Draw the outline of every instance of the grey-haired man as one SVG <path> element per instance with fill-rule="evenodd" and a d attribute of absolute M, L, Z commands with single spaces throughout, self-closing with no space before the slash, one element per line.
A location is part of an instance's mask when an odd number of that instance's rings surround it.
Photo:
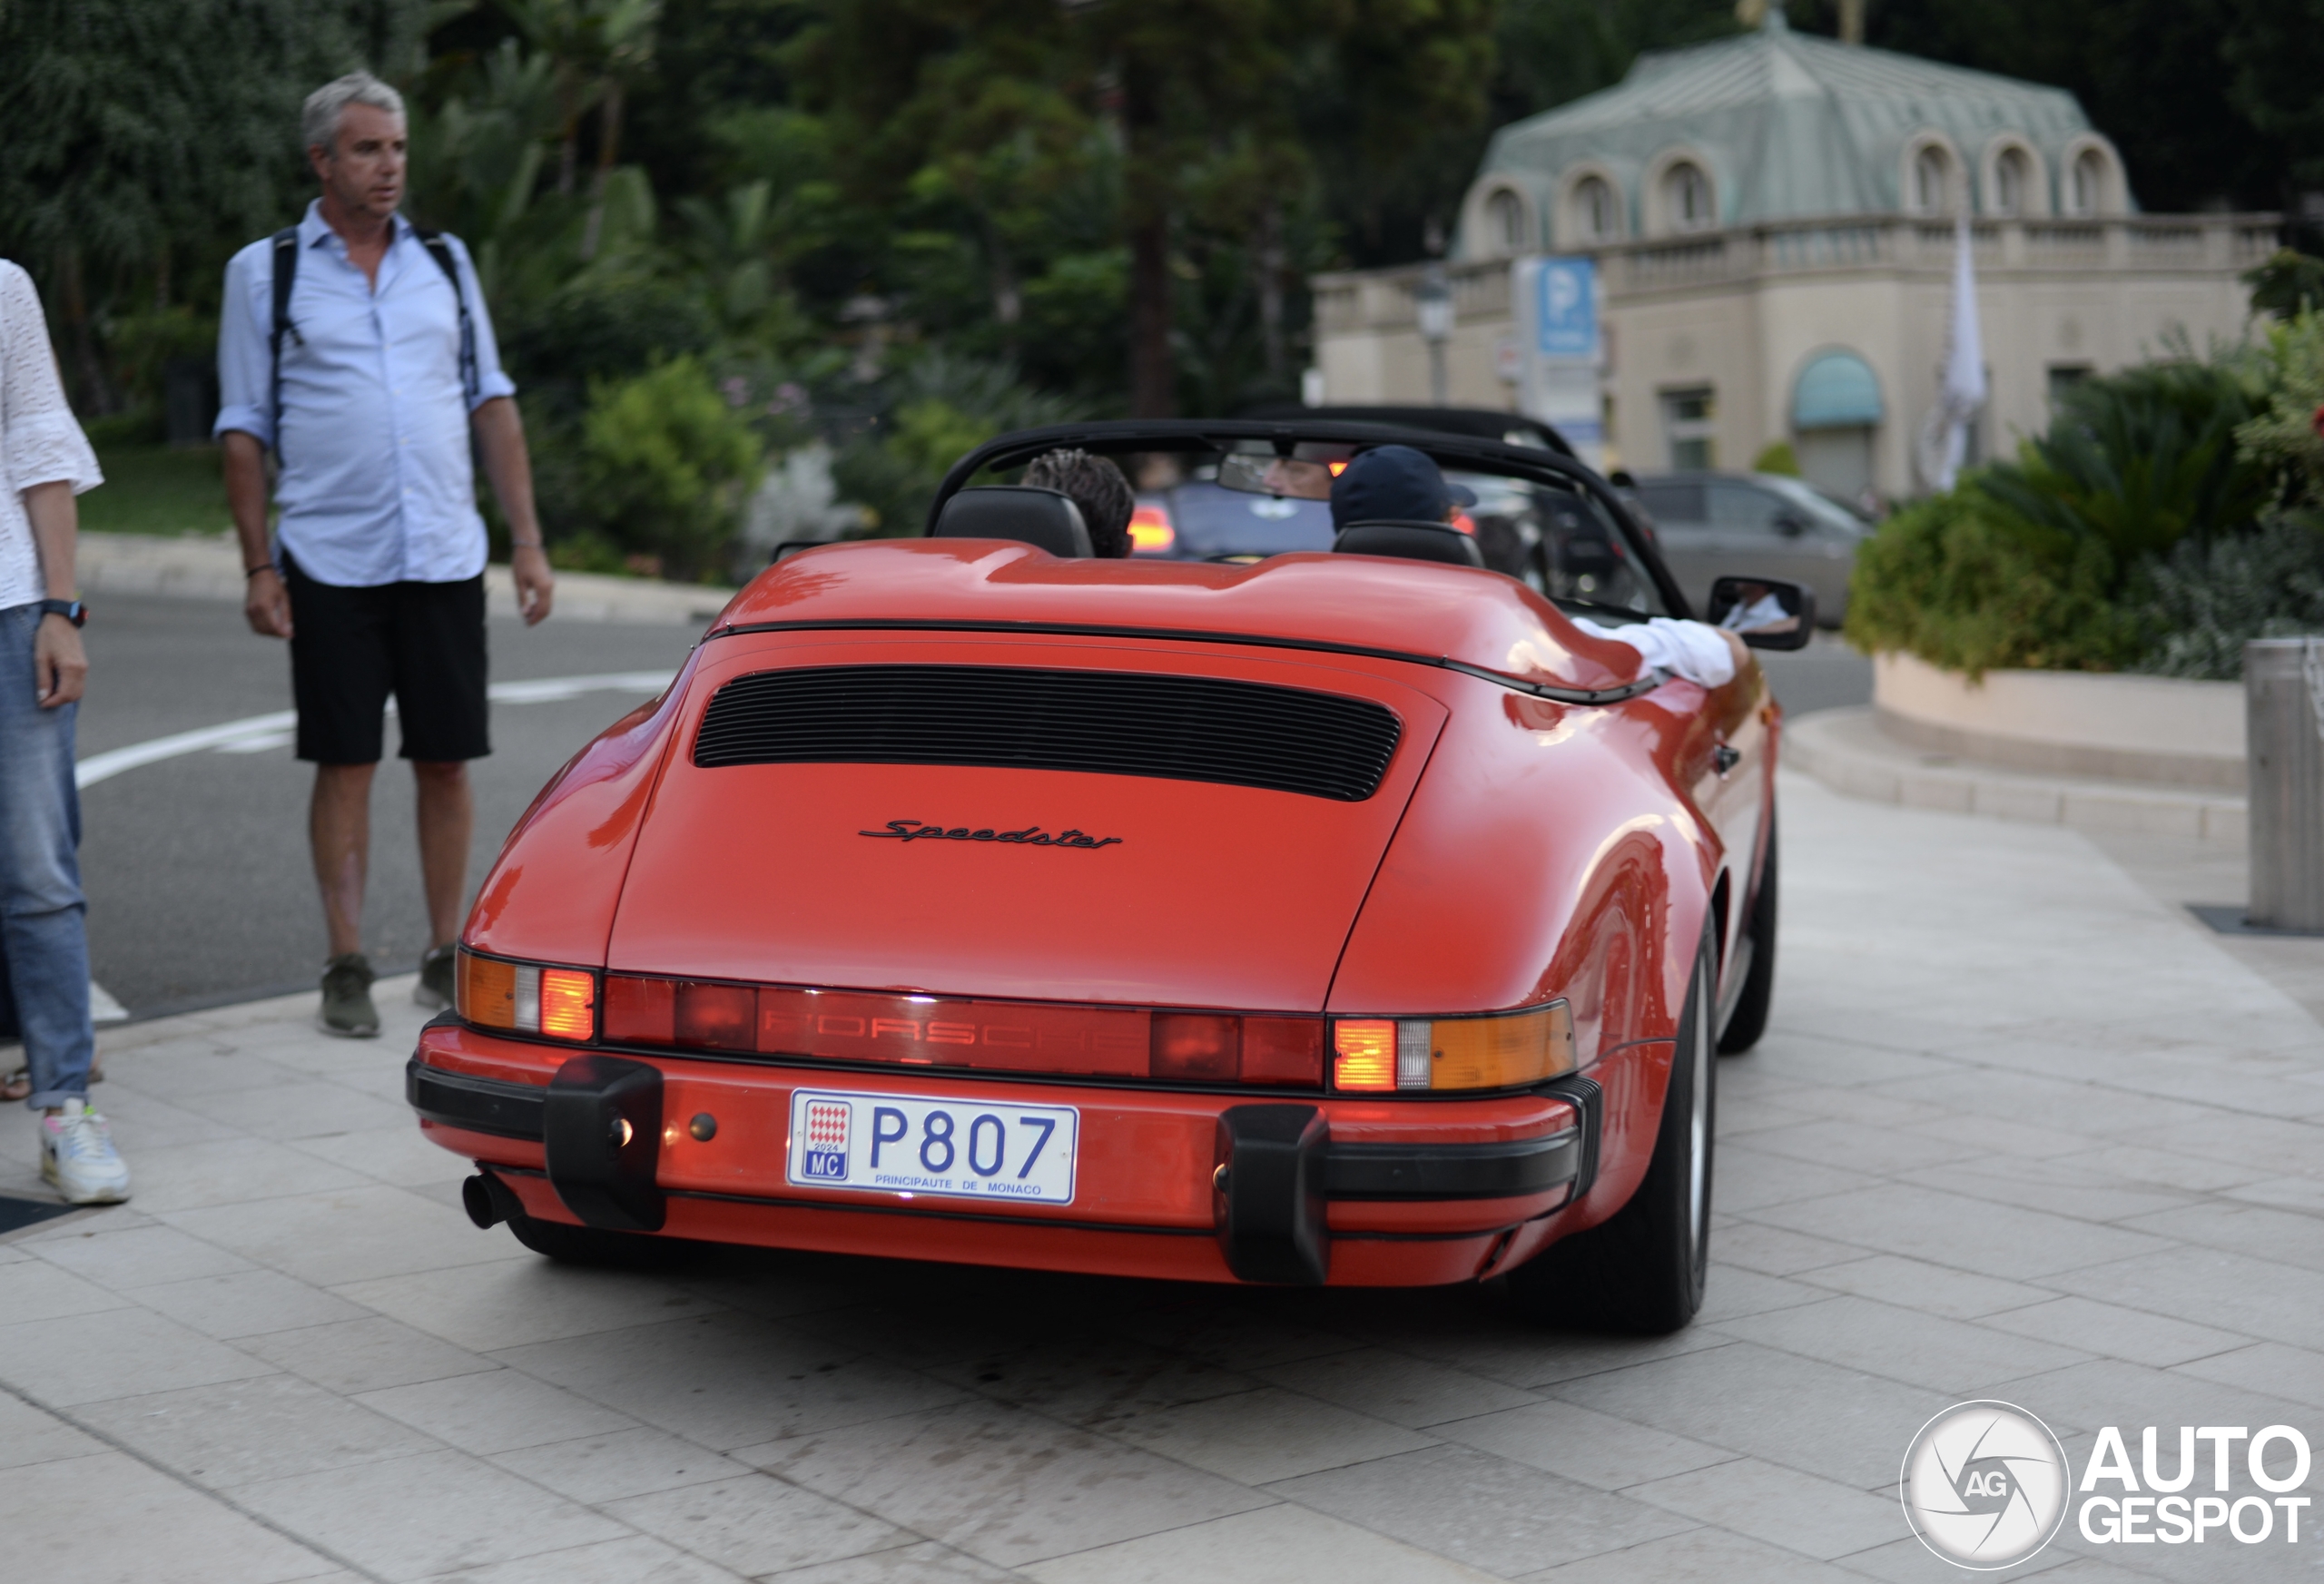
<path fill-rule="evenodd" d="M 367 1038 L 379 1031 L 361 939 L 371 782 L 381 753 L 385 701 L 397 698 L 402 755 L 414 764 L 421 863 L 431 931 L 419 992 L 424 1005 L 448 1004 L 474 812 L 466 761 L 487 754 L 483 584 L 487 536 L 475 501 L 470 436 L 512 530 L 514 582 L 528 625 L 548 615 L 553 589 L 535 510 L 522 427 L 468 255 L 456 238 L 421 231 L 400 215 L 409 143 L 401 97 L 367 73 L 327 84 L 306 101 L 301 128 L 321 192 L 297 227 L 245 248 L 228 265 L 220 337 L 221 437 L 228 492 L 248 571 L 247 620 L 257 634 L 290 640 L 300 757 L 317 763 L 309 835 L 330 942 L 320 1022 L 331 1034 Z M 278 537 L 269 544 L 264 449 L 277 454 Z"/>

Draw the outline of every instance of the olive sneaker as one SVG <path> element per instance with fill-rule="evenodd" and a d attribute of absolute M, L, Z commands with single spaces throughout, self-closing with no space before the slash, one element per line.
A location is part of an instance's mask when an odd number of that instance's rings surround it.
<path fill-rule="evenodd" d="M 454 1004 L 456 946 L 448 943 L 429 949 L 423 956 L 414 993 L 414 1002 L 424 1008 L 438 1009 L 450 1008 Z"/>
<path fill-rule="evenodd" d="M 130 1195 L 130 1173 L 113 1145 L 104 1119 L 78 1097 L 67 1099 L 57 1114 L 42 1117 L 40 1130 L 43 1176 L 68 1203 L 80 1205 L 123 1203 Z"/>
<path fill-rule="evenodd" d="M 380 1019 L 369 992 L 375 977 L 367 959 L 360 953 L 350 953 L 330 959 L 321 981 L 321 1005 L 317 1022 L 324 1033 L 343 1038 L 374 1038 L 380 1031 Z"/>

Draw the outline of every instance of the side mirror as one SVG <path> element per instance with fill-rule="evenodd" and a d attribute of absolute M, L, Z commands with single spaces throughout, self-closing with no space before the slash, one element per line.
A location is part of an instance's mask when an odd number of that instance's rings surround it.
<path fill-rule="evenodd" d="M 1797 650 L 1806 647 L 1813 635 L 1815 611 L 1814 591 L 1804 584 L 1777 578 L 1718 577 L 1711 588 L 1706 619 L 1712 625 L 1737 634 L 1748 646 L 1773 650 Z"/>
<path fill-rule="evenodd" d="M 1772 525 L 1777 534 L 1785 538 L 1797 538 L 1807 531 L 1807 524 L 1798 517 L 1786 513 L 1774 518 Z"/>

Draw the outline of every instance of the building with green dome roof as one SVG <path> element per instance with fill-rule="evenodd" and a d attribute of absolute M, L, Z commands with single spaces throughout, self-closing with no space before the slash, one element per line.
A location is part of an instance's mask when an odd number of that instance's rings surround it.
<path fill-rule="evenodd" d="M 1972 444 L 1986 455 L 2046 423 L 2051 394 L 2064 382 L 2190 341 L 2243 334 L 2249 297 L 2236 277 L 2278 245 L 2275 215 L 2142 215 L 2114 150 L 2068 92 L 1789 31 L 1777 5 L 1758 29 L 1700 46 L 1642 55 L 1617 85 L 1500 130 L 1469 187 L 1444 278 L 1453 305 L 1449 336 L 1440 331 L 1447 398 L 1454 405 L 1516 408 L 1521 387 L 1511 263 L 1535 255 L 1586 256 L 1595 261 L 1604 353 L 1600 370 L 1606 463 L 1642 472 L 1699 467 L 1743 468 L 1771 442 L 1789 441 L 1812 480 L 1843 494 L 1912 495 L 1925 487 L 1915 443 L 1937 399 L 1959 217 L 1967 212 L 1992 395 Z M 1416 307 L 1428 268 L 1319 275 L 1316 280 L 1319 382 L 1329 403 L 1430 400 L 1431 360 Z"/>

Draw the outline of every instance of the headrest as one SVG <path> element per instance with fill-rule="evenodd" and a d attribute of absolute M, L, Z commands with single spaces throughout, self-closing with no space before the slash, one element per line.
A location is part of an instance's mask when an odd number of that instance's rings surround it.
<path fill-rule="evenodd" d="M 1072 498 L 1060 491 L 1031 486 L 992 486 L 961 489 L 947 501 L 930 536 L 1003 539 L 1031 544 L 1059 557 L 1091 557 L 1095 551 L 1081 513 Z"/>
<path fill-rule="evenodd" d="M 1475 538 L 1444 524 L 1416 520 L 1384 520 L 1352 523 L 1337 535 L 1333 546 L 1334 552 L 1401 557 L 1482 568 L 1486 565 Z"/>

